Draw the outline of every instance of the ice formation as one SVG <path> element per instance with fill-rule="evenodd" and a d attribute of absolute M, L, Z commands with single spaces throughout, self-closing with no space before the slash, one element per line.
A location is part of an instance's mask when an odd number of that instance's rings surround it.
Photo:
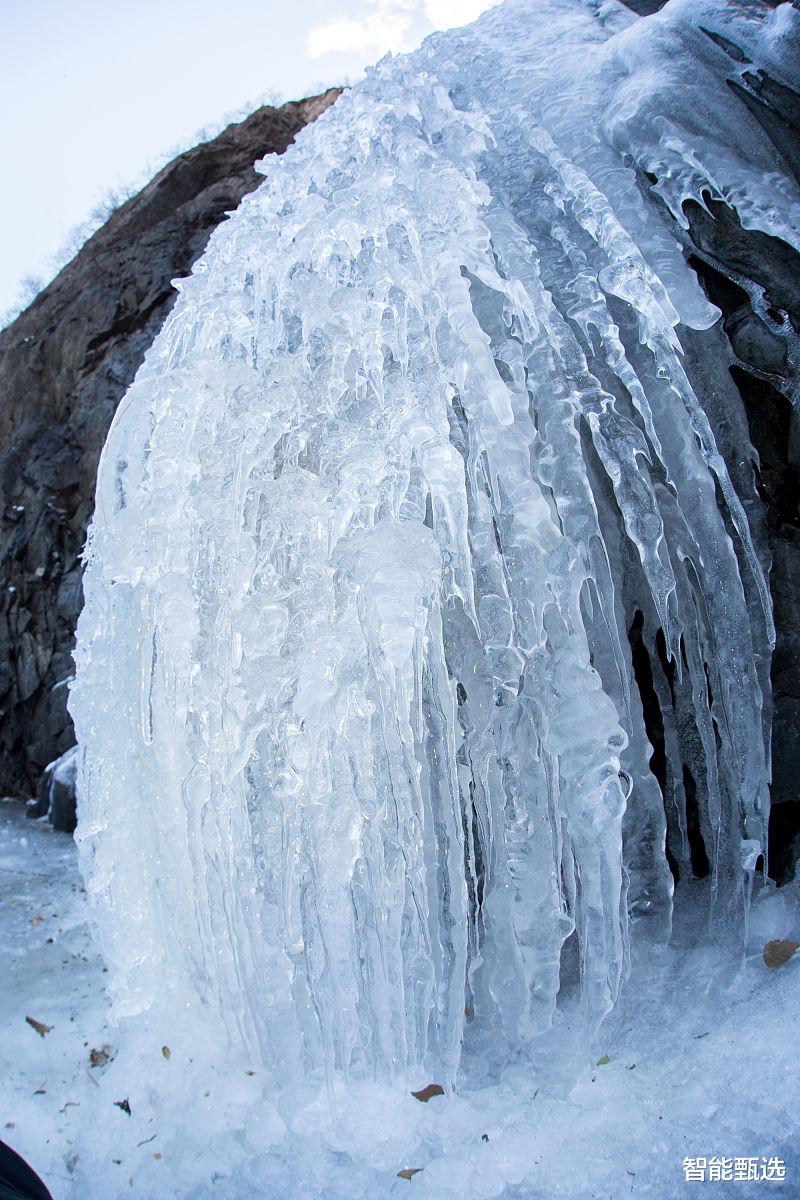
<path fill-rule="evenodd" d="M 423 1064 L 451 1083 L 471 1057 L 486 1066 L 529 1051 L 567 1008 L 592 1030 L 615 1003 L 635 939 L 669 937 L 675 869 L 689 877 L 688 786 L 710 866 L 709 925 L 736 933 L 765 837 L 768 804 L 770 607 L 764 556 L 716 445 L 705 401 L 685 375 L 677 325 L 706 328 L 716 321 L 669 227 L 686 198 L 722 197 L 752 226 L 800 246 L 800 198 L 763 150 L 760 129 L 720 81 L 734 69 L 725 37 L 789 85 L 799 11 L 672 0 L 662 15 L 641 21 L 611 0 L 508 0 L 471 27 L 430 38 L 413 56 L 385 60 L 264 170 L 265 181 L 215 233 L 117 414 L 101 461 L 71 704 L 81 745 L 79 842 L 120 1017 L 159 1011 L 224 1030 L 286 1081 L 316 1072 L 390 1076 Z M 655 777 L 628 633 L 635 626 L 648 649 L 667 756 L 663 793 Z"/>

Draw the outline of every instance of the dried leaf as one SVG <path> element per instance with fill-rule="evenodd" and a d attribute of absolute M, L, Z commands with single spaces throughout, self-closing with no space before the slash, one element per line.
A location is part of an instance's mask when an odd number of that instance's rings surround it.
<path fill-rule="evenodd" d="M 419 1173 L 424 1169 L 420 1168 L 406 1168 L 397 1172 L 397 1177 L 407 1180 L 411 1180 L 415 1174 Z"/>
<path fill-rule="evenodd" d="M 26 1016 L 25 1020 L 42 1038 L 53 1029 L 53 1026 L 47 1025 L 35 1019 L 30 1016 Z"/>
<path fill-rule="evenodd" d="M 40 914 L 39 914 L 30 921 L 31 927 L 35 928 L 44 921 L 45 918 Z"/>
<path fill-rule="evenodd" d="M 597 1060 L 597 1066 L 601 1066 L 606 1065 L 610 1062 L 610 1057 L 606 1054 L 601 1057 L 601 1058 Z"/>
<path fill-rule="evenodd" d="M 168 1045 L 163 1045 L 161 1049 L 162 1054 L 165 1059 L 170 1059 L 171 1055 L 171 1051 Z"/>
<path fill-rule="evenodd" d="M 155 1152 L 152 1157 L 156 1160 L 160 1160 L 162 1156 L 160 1152 Z"/>
<path fill-rule="evenodd" d="M 418 1101 L 426 1103 L 435 1096 L 444 1095 L 444 1090 L 442 1086 L 437 1083 L 432 1083 L 418 1091 L 412 1091 L 411 1093 Z"/>
<path fill-rule="evenodd" d="M 108 1063 L 110 1055 L 110 1047 L 104 1046 L 98 1049 L 97 1048 L 90 1050 L 90 1066 L 93 1068 L 99 1068 L 104 1066 Z"/>
<path fill-rule="evenodd" d="M 788 961 L 800 947 L 800 943 L 789 940 L 775 939 L 767 943 L 764 948 L 764 962 L 768 968 L 775 969 Z"/>
<path fill-rule="evenodd" d="M 121 1101 L 113 1102 L 115 1106 L 119 1108 L 128 1115 L 131 1116 L 131 1110 L 127 1096 L 126 1098 Z"/>

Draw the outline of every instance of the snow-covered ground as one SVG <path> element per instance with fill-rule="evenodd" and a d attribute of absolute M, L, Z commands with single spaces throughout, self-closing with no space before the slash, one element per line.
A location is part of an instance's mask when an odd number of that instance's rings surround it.
<path fill-rule="evenodd" d="M 800 1058 L 797 1053 L 797 1007 L 800 960 L 772 970 L 763 965 L 763 944 L 774 937 L 800 938 L 797 889 L 763 892 L 753 907 L 747 956 L 699 947 L 706 934 L 679 911 L 680 936 L 669 950 L 639 956 L 621 1007 L 598 1036 L 590 1064 L 556 1070 L 516 1062 L 493 1085 L 420 1103 L 409 1092 L 432 1080 L 417 1078 L 386 1083 L 334 1084 L 329 1095 L 319 1079 L 289 1091 L 240 1062 L 213 1063 L 205 1046 L 181 1044 L 179 1020 L 165 1042 L 154 1029 L 130 1041 L 139 1048 L 115 1055 L 119 1033 L 107 1023 L 103 963 L 93 947 L 73 841 L 39 821 L 27 820 L 21 804 L 0 805 L 0 885 L 2 957 L 0 992 L 0 1135 L 38 1169 L 58 1200 L 249 1198 L 426 1197 L 603 1198 L 684 1196 L 741 1197 L 800 1195 Z M 785 1162 L 786 1180 L 685 1181 L 683 1161 L 696 1157 L 753 1158 L 776 1156 Z M 408 1181 L 396 1173 L 407 1168 L 422 1168 Z M 50 1027 L 42 1036 L 25 1017 Z"/>
<path fill-rule="evenodd" d="M 0 1028 L 0 1138 L 22 1154 L 46 1180 L 55 1197 L 73 1195 L 71 1178 L 85 1124 L 86 1090 L 96 1088 L 96 1072 L 90 1073 L 90 1052 L 109 1041 L 103 983 L 103 966 L 87 927 L 85 897 L 76 859 L 76 849 L 71 836 L 55 832 L 44 820 L 27 820 L 24 805 L 7 801 L 0 804 Z M 25 1020 L 28 1016 L 50 1030 L 40 1033 Z"/>

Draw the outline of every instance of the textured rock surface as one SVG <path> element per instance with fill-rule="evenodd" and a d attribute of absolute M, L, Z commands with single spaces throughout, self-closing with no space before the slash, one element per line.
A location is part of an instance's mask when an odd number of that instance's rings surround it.
<path fill-rule="evenodd" d="M 266 153 L 283 153 L 298 131 L 336 100 L 338 89 L 278 108 L 266 107 L 172 161 L 137 195 L 121 207 L 17 320 L 0 334 L 0 748 L 0 792 L 27 798 L 34 792 L 43 768 L 69 747 L 74 739 L 66 705 L 74 627 L 81 602 L 80 556 L 92 507 L 97 460 L 116 407 L 177 295 L 169 281 L 186 274 L 202 252 L 212 230 L 260 180 L 251 164 Z"/>

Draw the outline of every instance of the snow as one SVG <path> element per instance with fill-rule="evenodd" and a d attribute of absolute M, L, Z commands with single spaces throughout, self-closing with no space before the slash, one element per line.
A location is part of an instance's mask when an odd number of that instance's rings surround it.
<path fill-rule="evenodd" d="M 264 162 L 265 181 L 216 232 L 118 411 L 101 460 L 70 703 L 79 739 L 80 861 L 107 971 L 117 1055 L 83 1091 L 73 1178 L 87 1197 L 118 1157 L 142 1195 L 206 1196 L 215 1171 L 230 1195 L 371 1195 L 409 1186 L 395 1171 L 424 1165 L 409 1185 L 436 1196 L 628 1194 L 680 1194 L 680 1159 L 714 1136 L 708 1153 L 789 1153 L 787 1106 L 798 1081 L 781 1053 L 796 963 L 767 976 L 757 953 L 740 963 L 768 814 L 769 661 L 774 633 L 752 480 L 735 490 L 713 436 L 714 388 L 685 375 L 678 325 L 706 329 L 717 319 L 673 237 L 683 200 L 711 194 L 735 205 L 743 223 L 800 243 L 798 191 L 765 155 L 761 130 L 723 81 L 741 67 L 703 29 L 716 24 L 790 86 L 796 69 L 789 51 L 800 14 L 674 0 L 660 17 L 639 21 L 612 1 L 509 0 L 469 28 L 431 37 L 415 55 L 383 61 L 277 159 Z M 665 796 L 656 783 L 627 633 L 638 621 L 664 725 Z M 689 825 L 694 803 L 711 874 L 692 882 Z M 752 919 L 789 921 L 786 895 L 763 894 Z M 409 1092 L 433 1080 L 447 1093 L 423 1106 Z M 782 1084 L 764 1095 L 765 1062 Z M 666 846 L 682 880 L 675 894 Z"/>
<path fill-rule="evenodd" d="M 104 989 L 105 969 L 86 921 L 85 895 L 71 836 L 54 832 L 46 820 L 27 820 L 23 804 L 6 801 L 0 803 L 0 959 L 3 965 L 0 974 L 0 1117 L 2 1124 L 0 1138 L 28 1158 L 57 1197 L 73 1186 L 68 1164 L 74 1159 L 76 1139 L 87 1132 L 82 1112 L 86 1107 L 86 1092 L 94 1087 L 86 1074 L 91 1050 L 109 1041 L 108 1004 Z M 28 1016 L 52 1028 L 43 1038 L 25 1021 Z"/>
<path fill-rule="evenodd" d="M 798 958 L 775 970 L 766 969 L 761 951 L 767 939 L 800 935 L 798 886 L 765 890 L 755 898 L 745 954 L 703 946 L 691 912 L 671 948 L 652 948 L 638 957 L 613 1019 L 559 1084 L 531 1062 L 510 1062 L 492 1085 L 454 1091 L 420 1104 L 409 1092 L 431 1081 L 420 1073 L 391 1081 L 334 1082 L 331 1094 L 319 1076 L 277 1093 L 244 1059 L 219 1068 L 192 1039 L 176 1039 L 169 1048 L 156 1024 L 136 1048 L 121 1046 L 122 1030 L 109 1026 L 102 962 L 92 946 L 74 844 L 42 821 L 26 820 L 22 804 L 0 804 L 0 933 L 5 971 L 0 997 L 0 1136 L 29 1160 L 59 1200 L 105 1200 L 110 1195 L 157 1200 L 252 1200 L 252 1196 L 355 1200 L 412 1195 L 476 1200 L 498 1196 L 614 1200 L 627 1196 L 661 1200 L 693 1194 L 700 1184 L 684 1183 L 684 1157 L 778 1156 L 786 1163 L 786 1182 L 706 1186 L 714 1194 L 756 1197 L 796 1194 L 800 1160 L 796 1113 L 800 1095 L 800 1065 L 795 1051 Z M 90 1050 L 107 1047 L 108 1064 L 92 1068 Z M 27 1015 L 53 1028 L 42 1038 L 24 1021 Z M 407 1167 L 423 1168 L 409 1184 L 396 1174 Z M 570 1043 L 561 1027 L 562 1054 L 568 1058 Z M 130 1115 L 114 1105 L 128 1099 Z"/>

